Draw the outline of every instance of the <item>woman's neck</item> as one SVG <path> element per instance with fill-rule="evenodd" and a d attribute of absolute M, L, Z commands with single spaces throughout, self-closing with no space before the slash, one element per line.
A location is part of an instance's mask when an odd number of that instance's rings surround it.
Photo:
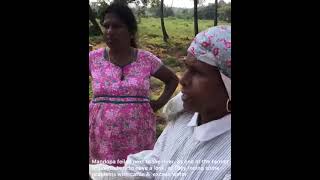
<path fill-rule="evenodd" d="M 128 48 L 123 48 L 119 50 L 119 49 L 110 48 L 109 53 L 109 61 L 119 66 L 124 66 L 134 61 L 135 59 L 135 52 L 133 48 L 131 47 L 126 47 Z"/>
<path fill-rule="evenodd" d="M 131 55 L 132 51 L 132 48 L 129 46 L 125 47 L 117 48 L 110 48 L 110 54 L 112 54 L 112 56 L 124 56 Z"/>
<path fill-rule="evenodd" d="M 133 59 L 134 49 L 130 47 L 126 47 L 126 48 L 117 49 L 113 48 L 113 49 L 110 48 L 109 54 L 111 59 L 112 59 L 118 62 L 119 63 L 126 63 L 126 61 L 131 61 L 132 57 Z"/>
<path fill-rule="evenodd" d="M 222 111 L 207 111 L 199 112 L 198 121 L 198 125 L 200 125 L 216 120 L 220 119 L 229 113 L 225 110 L 220 110 Z"/>

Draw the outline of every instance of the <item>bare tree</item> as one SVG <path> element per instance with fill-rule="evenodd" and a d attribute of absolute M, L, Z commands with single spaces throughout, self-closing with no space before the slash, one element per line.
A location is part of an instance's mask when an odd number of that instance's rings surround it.
<path fill-rule="evenodd" d="M 194 30 L 195 36 L 197 35 L 199 30 L 198 29 L 198 7 L 199 3 L 200 5 L 204 3 L 206 0 L 193 0 L 194 4 Z"/>
<path fill-rule="evenodd" d="M 168 42 L 169 36 L 166 31 L 164 23 L 164 15 L 163 10 L 164 4 L 164 0 L 161 0 L 160 9 L 161 26 L 163 35 L 163 40 L 166 42 Z"/>
<path fill-rule="evenodd" d="M 197 35 L 199 30 L 198 29 L 198 11 L 197 7 L 198 5 L 198 0 L 194 0 L 194 29 L 195 37 Z"/>
<path fill-rule="evenodd" d="M 214 22 L 214 26 L 217 26 L 218 24 L 218 0 L 215 0 L 215 11 Z"/>

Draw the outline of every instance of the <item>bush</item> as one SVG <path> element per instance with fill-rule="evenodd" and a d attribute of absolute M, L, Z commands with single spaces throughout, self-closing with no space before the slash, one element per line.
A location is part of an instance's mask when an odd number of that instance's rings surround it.
<path fill-rule="evenodd" d="M 96 36 L 100 35 L 99 31 L 95 29 L 92 25 L 89 25 L 89 36 Z"/>

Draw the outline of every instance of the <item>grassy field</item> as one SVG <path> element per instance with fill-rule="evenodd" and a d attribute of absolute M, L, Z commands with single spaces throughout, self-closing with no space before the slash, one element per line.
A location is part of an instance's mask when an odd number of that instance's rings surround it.
<path fill-rule="evenodd" d="M 186 51 L 189 45 L 194 37 L 194 27 L 192 19 L 188 20 L 184 19 L 177 19 L 173 17 L 168 17 L 170 18 L 165 18 L 165 25 L 167 32 L 169 36 L 169 42 L 167 43 L 163 42 L 161 27 L 159 18 L 142 18 L 140 23 L 138 25 L 138 40 L 139 48 L 150 51 L 162 60 L 165 65 L 166 65 L 180 77 L 185 69 L 183 65 L 180 61 L 186 55 Z M 151 78 L 151 90 L 150 99 L 157 99 L 161 94 L 165 85 L 162 82 L 155 78 Z M 95 49 L 107 46 L 103 42 L 101 36 L 96 36 L 94 37 L 89 37 L 89 42 L 93 45 Z M 203 30 L 213 26 L 214 20 L 199 20 L 199 33 Z M 157 136 L 161 133 L 165 125 L 162 120 L 158 122 L 157 129 Z M 163 115 L 161 113 L 161 109 L 157 113 L 158 118 L 162 119 Z M 89 96 L 92 97 L 91 85 L 89 85 Z M 180 84 L 174 94 L 174 95 L 180 91 Z M 219 22 L 219 25 L 228 23 Z"/>

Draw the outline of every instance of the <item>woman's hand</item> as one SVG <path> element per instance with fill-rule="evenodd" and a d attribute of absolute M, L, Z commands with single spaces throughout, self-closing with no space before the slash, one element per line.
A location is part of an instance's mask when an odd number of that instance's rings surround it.
<path fill-rule="evenodd" d="M 175 90 L 178 84 L 179 80 L 177 76 L 169 69 L 166 66 L 162 65 L 159 69 L 153 76 L 158 79 L 165 83 L 165 88 L 163 92 L 159 98 L 155 101 L 151 101 L 150 104 L 152 108 L 154 111 L 155 112 L 158 110 L 168 102 Z"/>
<path fill-rule="evenodd" d="M 158 101 L 152 100 L 150 101 L 150 105 L 154 112 L 157 112 L 162 106 Z"/>

